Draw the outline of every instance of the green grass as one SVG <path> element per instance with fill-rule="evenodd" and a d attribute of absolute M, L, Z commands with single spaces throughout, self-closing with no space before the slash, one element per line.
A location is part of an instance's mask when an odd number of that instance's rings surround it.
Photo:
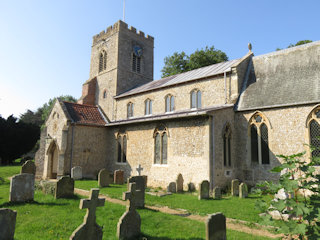
<path fill-rule="evenodd" d="M 9 185 L 7 182 L 0 186 L 0 208 L 8 208 L 18 211 L 15 235 L 15 240 L 23 240 L 40 239 L 44 240 L 68 239 L 74 230 L 82 223 L 86 210 L 80 210 L 79 205 L 80 197 L 78 196 L 72 199 L 55 199 L 50 195 L 44 195 L 42 192 L 36 191 L 34 201 L 35 202 L 19 204 L 8 203 L 9 193 Z M 177 239 L 205 239 L 205 227 L 204 223 L 180 217 L 157 212 L 150 210 L 145 209 L 138 210 L 142 220 L 142 224 L 141 229 L 144 237 L 148 239 L 162 240 Z M 117 224 L 119 219 L 125 210 L 124 206 L 106 202 L 105 206 L 97 208 L 97 223 L 103 227 L 103 239 L 116 239 L 116 234 Z M 242 233 L 236 231 L 228 230 L 227 235 L 228 239 L 261 239 L 261 240 L 270 238 L 259 237 L 248 234 Z M 0 166 L 0 172 L 3 170 Z"/>
<path fill-rule="evenodd" d="M 255 208 L 255 201 L 262 198 L 267 201 L 271 200 L 269 196 L 265 196 L 261 197 L 257 195 L 249 195 L 249 197 L 245 199 L 241 199 L 237 197 L 227 196 L 223 196 L 223 199 L 219 200 L 215 200 L 211 199 L 199 201 L 197 195 L 189 193 L 182 194 L 174 194 L 162 197 L 153 196 L 146 194 L 145 201 L 146 205 L 161 206 L 168 206 L 169 208 L 180 209 L 184 209 L 193 214 L 205 215 L 217 212 L 222 212 L 226 217 L 231 218 L 253 222 L 256 222 L 260 219 L 258 215 L 260 213 Z M 122 199 L 122 192 L 127 190 L 127 185 L 112 185 L 109 187 L 99 189 L 101 193 L 109 196 L 113 198 Z M 97 181 L 91 180 L 83 180 L 81 181 L 76 181 L 75 186 L 78 188 L 89 190 L 94 187 L 98 187 Z"/>
<path fill-rule="evenodd" d="M 9 182 L 9 180 L 7 178 L 20 173 L 21 167 L 22 166 L 1 166 L 0 169 L 0 178 L 2 178 L 5 182 Z M 2 181 L 0 179 L 0 185 Z"/>

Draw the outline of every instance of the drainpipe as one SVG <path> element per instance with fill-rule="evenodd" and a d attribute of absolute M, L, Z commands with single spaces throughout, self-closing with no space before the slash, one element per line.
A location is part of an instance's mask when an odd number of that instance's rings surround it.
<path fill-rule="evenodd" d="M 224 83 L 225 97 L 225 105 L 227 102 L 227 83 L 226 72 L 224 72 Z"/>
<path fill-rule="evenodd" d="M 71 175 L 72 163 L 73 157 L 73 153 L 74 139 L 74 124 L 71 124 L 72 130 L 72 135 L 71 148 L 70 163 L 70 173 Z"/>

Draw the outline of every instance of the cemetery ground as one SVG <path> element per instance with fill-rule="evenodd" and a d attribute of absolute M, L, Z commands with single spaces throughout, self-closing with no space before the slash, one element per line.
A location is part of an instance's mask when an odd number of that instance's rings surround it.
<path fill-rule="evenodd" d="M 18 211 L 15 235 L 15 240 L 42 239 L 69 239 L 71 233 L 82 223 L 86 210 L 79 210 L 79 200 L 84 197 L 76 194 L 74 198 L 68 199 L 56 199 L 51 195 L 45 195 L 39 191 L 35 191 L 34 201 L 29 203 L 9 203 L 9 190 L 10 182 L 8 177 L 19 173 L 21 166 L 11 166 L 9 167 L 0 167 L 0 175 L 2 179 L 0 183 L 0 208 L 9 208 Z M 167 206 L 171 208 L 180 208 L 185 209 L 191 213 L 203 215 L 220 211 L 230 218 L 234 218 L 251 222 L 256 222 L 258 218 L 257 213 L 254 209 L 254 203 L 256 196 L 246 199 L 241 199 L 233 197 L 228 197 L 221 200 L 197 200 L 197 196 L 187 193 L 183 194 L 175 194 L 163 197 L 151 196 L 146 193 L 146 205 Z M 138 210 L 142 220 L 141 232 L 148 239 L 205 239 L 205 223 L 148 209 Z M 125 211 L 125 206 L 108 202 L 107 201 L 104 207 L 97 208 L 97 223 L 103 227 L 103 239 L 116 239 L 116 232 L 118 220 Z M 108 195 L 109 197 L 121 199 L 122 193 L 127 190 L 126 185 L 111 185 L 111 187 L 101 188 L 99 193 Z M 227 229 L 227 239 L 270 239 L 262 236 L 257 236 Z M 97 181 L 87 180 L 77 181 L 75 187 L 89 190 L 90 188 L 97 187 Z"/>

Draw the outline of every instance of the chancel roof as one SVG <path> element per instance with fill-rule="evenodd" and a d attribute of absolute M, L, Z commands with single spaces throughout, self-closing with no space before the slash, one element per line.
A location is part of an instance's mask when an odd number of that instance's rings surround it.
<path fill-rule="evenodd" d="M 287 49 L 267 54 L 253 57 L 248 69 L 247 75 L 244 81 L 244 85 L 236 109 L 240 111 L 273 107 L 277 107 L 320 102 L 320 41 L 311 43 Z"/>
<path fill-rule="evenodd" d="M 67 116 L 73 123 L 86 125 L 105 126 L 107 122 L 103 114 L 97 106 L 87 105 L 83 104 L 79 104 L 65 101 L 60 102 Z"/>
<path fill-rule="evenodd" d="M 236 59 L 228 61 L 219 63 L 204 67 L 193 70 L 179 74 L 163 78 L 163 79 L 153 81 L 130 90 L 115 97 L 118 98 L 132 95 L 153 90 L 182 83 L 190 81 L 204 78 L 212 76 L 221 74 L 225 72 L 230 72 L 232 66 L 238 63 L 241 59 Z"/>

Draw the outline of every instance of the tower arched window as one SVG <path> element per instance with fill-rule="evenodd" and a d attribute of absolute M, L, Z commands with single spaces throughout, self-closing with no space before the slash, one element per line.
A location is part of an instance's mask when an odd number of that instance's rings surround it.
<path fill-rule="evenodd" d="M 266 164 L 270 164 L 269 142 L 268 126 L 266 118 L 259 112 L 256 112 L 251 118 L 249 122 L 249 128 L 250 148 L 251 162 L 253 163 Z"/>
<path fill-rule="evenodd" d="M 127 105 L 127 116 L 128 118 L 133 117 L 134 105 L 132 102 L 129 102 Z"/>
<path fill-rule="evenodd" d="M 167 160 L 168 142 L 168 131 L 166 127 L 163 126 L 157 127 L 154 132 L 154 164 L 167 164 Z"/>
<path fill-rule="evenodd" d="M 125 133 L 118 133 L 117 140 L 117 162 L 120 163 L 126 163 L 127 161 L 127 134 Z"/>
<path fill-rule="evenodd" d="M 132 71 L 137 73 L 141 73 L 142 67 L 142 55 L 143 51 L 141 47 L 137 45 L 135 45 L 134 47 L 133 45 L 132 62 Z"/>
<path fill-rule="evenodd" d="M 311 152 L 311 156 L 314 157 L 320 157 L 320 106 L 318 106 L 310 113 L 308 118 L 307 121 L 308 128 L 309 134 L 309 144 L 312 150 Z"/>
<path fill-rule="evenodd" d="M 195 89 L 191 91 L 190 96 L 190 107 L 193 108 L 201 108 L 201 91 L 196 89 Z"/>
<path fill-rule="evenodd" d="M 151 115 L 152 113 L 152 100 L 148 99 L 146 99 L 145 102 L 145 115 Z"/>
<path fill-rule="evenodd" d="M 174 111 L 175 103 L 174 96 L 173 96 L 170 94 L 166 96 L 165 99 L 165 112 L 172 112 Z"/>
<path fill-rule="evenodd" d="M 223 131 L 223 156 L 224 166 L 229 167 L 231 167 L 231 128 L 229 124 L 226 124 Z"/>
<path fill-rule="evenodd" d="M 100 52 L 99 57 L 99 72 L 101 72 L 105 70 L 106 70 L 107 64 L 107 54 L 104 50 Z"/>

